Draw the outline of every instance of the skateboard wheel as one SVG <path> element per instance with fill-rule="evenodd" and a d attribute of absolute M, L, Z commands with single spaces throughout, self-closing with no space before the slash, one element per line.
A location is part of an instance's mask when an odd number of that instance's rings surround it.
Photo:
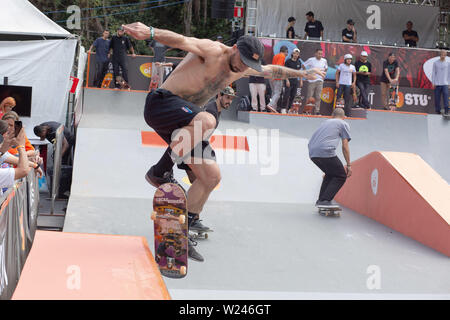
<path fill-rule="evenodd" d="M 156 211 L 153 211 L 151 215 L 151 219 L 154 220 L 156 220 L 156 213 L 157 215 Z"/>
<path fill-rule="evenodd" d="M 185 266 L 181 266 L 180 269 L 180 274 L 182 275 L 186 275 L 187 271 Z"/>
<path fill-rule="evenodd" d="M 180 224 L 185 224 L 186 218 L 185 220 L 185 215 L 181 215 L 180 214 L 179 219 Z"/>

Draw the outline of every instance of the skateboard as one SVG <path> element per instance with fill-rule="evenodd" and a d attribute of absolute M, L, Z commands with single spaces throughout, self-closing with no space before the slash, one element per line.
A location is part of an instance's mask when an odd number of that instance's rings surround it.
<path fill-rule="evenodd" d="M 153 211 L 151 217 L 154 223 L 155 259 L 158 264 L 161 274 L 170 278 L 182 278 L 186 276 L 188 264 L 188 230 L 187 207 L 187 201 L 186 194 L 180 186 L 172 183 L 165 183 L 156 189 L 153 201 Z"/>
<path fill-rule="evenodd" d="M 197 240 L 208 239 L 208 233 L 213 232 L 212 228 L 206 231 L 202 231 L 192 230 L 191 228 L 189 235 L 193 238 L 191 239 Z"/>
<path fill-rule="evenodd" d="M 334 94 L 333 109 L 333 111 L 336 107 L 337 97 L 337 93 L 338 89 L 336 87 Z"/>
<path fill-rule="evenodd" d="M 294 99 L 291 107 L 288 112 L 290 114 L 298 114 L 300 113 L 300 109 L 302 105 L 302 99 L 301 92 L 302 94 L 302 89 L 300 86 L 297 90 L 296 95 Z"/>
<path fill-rule="evenodd" d="M 113 66 L 111 62 L 108 63 L 108 68 L 107 73 L 106 73 L 101 85 L 102 88 L 109 88 L 112 80 L 113 80 Z"/>
<path fill-rule="evenodd" d="M 342 213 L 342 208 L 338 207 L 333 208 L 325 207 L 318 207 L 319 211 L 319 214 L 325 216 L 329 216 L 340 217 L 341 211 Z"/>
<path fill-rule="evenodd" d="M 388 106 L 391 111 L 395 111 L 397 107 L 398 101 L 399 103 L 399 98 L 398 94 L 399 86 L 397 85 L 392 85 L 390 89 L 390 97 Z"/>
<path fill-rule="evenodd" d="M 163 81 L 164 75 L 164 66 L 158 63 L 154 62 L 152 64 L 152 72 L 151 79 L 149 87 L 149 91 L 155 90 L 161 86 Z"/>
<path fill-rule="evenodd" d="M 116 84 L 117 82 L 120 86 L 121 91 L 122 90 L 126 90 L 130 91 L 131 89 L 129 85 L 124 79 L 122 76 L 117 76 L 116 79 Z"/>

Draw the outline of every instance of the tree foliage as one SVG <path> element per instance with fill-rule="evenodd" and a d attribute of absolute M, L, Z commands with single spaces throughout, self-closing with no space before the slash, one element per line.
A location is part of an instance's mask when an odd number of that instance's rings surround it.
<path fill-rule="evenodd" d="M 36 7 L 61 26 L 67 29 L 65 21 L 69 16 L 66 12 L 67 6 L 76 5 L 81 8 L 81 30 L 67 30 L 72 33 L 80 36 L 84 47 L 89 48 L 93 41 L 102 34 L 104 29 L 109 29 L 112 34 L 123 24 L 140 21 L 146 24 L 194 37 L 215 39 L 216 35 L 222 35 L 226 41 L 231 37 L 231 21 L 224 19 L 213 19 L 208 16 L 211 11 L 211 0 L 191 0 L 184 3 L 179 0 L 163 0 L 159 1 L 143 0 L 30 0 Z M 152 51 L 144 41 L 132 41 L 137 54 L 151 55 Z"/>

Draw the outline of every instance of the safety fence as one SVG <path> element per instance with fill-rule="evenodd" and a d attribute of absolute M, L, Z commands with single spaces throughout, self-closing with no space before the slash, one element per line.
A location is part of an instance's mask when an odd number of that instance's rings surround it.
<path fill-rule="evenodd" d="M 15 186 L 7 190 L 0 198 L 1 207 L 0 208 L 0 300 L 10 299 L 16 287 L 21 272 L 32 245 L 37 226 L 37 222 L 39 203 L 39 190 L 38 179 L 33 169 L 26 178 L 18 180 Z"/>

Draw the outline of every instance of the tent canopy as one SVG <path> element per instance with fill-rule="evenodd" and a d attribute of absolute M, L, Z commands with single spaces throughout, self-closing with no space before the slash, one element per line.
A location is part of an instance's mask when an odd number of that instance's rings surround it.
<path fill-rule="evenodd" d="M 28 1 L 26 0 L 0 0 L 2 10 L 0 10 L 0 34 L 4 40 L 5 38 L 11 41 L 14 36 L 18 38 L 23 38 L 24 36 L 28 38 L 36 37 L 43 38 L 41 37 L 64 38 L 73 37 L 73 35 L 57 24 L 50 19 Z"/>

